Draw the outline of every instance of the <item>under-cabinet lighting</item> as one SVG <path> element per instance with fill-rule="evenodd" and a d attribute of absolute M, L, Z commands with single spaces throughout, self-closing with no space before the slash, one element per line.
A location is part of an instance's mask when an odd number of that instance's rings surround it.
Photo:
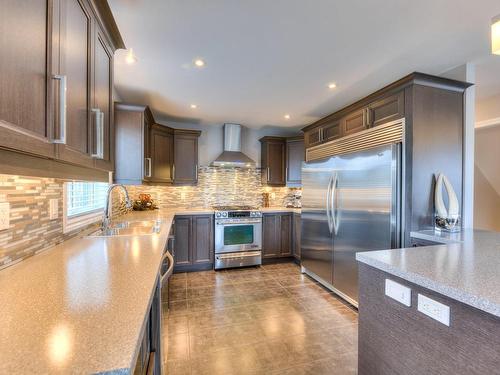
<path fill-rule="evenodd" d="M 498 55 L 500 55 L 500 14 L 492 19 L 491 32 L 491 41 L 492 53 Z"/>

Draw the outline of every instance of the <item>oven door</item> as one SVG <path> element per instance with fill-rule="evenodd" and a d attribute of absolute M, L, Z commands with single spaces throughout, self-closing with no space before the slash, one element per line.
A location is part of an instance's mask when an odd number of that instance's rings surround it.
<path fill-rule="evenodd" d="M 228 222 L 224 220 L 215 220 L 215 253 L 223 253 L 244 251 L 257 250 L 261 250 L 262 244 L 262 221 L 257 219 L 247 219 L 249 220 L 234 221 Z"/>

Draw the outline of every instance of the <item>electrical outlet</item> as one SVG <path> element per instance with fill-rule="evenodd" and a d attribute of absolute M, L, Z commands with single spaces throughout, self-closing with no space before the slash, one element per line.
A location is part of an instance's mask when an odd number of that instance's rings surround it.
<path fill-rule="evenodd" d="M 50 220 L 54 220 L 58 218 L 58 200 L 56 199 L 50 199 L 49 204 L 49 218 Z"/>
<path fill-rule="evenodd" d="M 450 307 L 434 300 L 418 293 L 418 311 L 419 311 L 428 316 L 447 326 L 451 325 L 450 324 Z"/>
<path fill-rule="evenodd" d="M 9 228 L 10 224 L 10 204 L 5 202 L 4 203 L 0 203 L 0 230 L 4 230 Z"/>
<path fill-rule="evenodd" d="M 393 281 L 389 279 L 385 279 L 385 294 L 389 297 L 401 303 L 406 306 L 411 307 L 411 289 L 407 287 Z"/>

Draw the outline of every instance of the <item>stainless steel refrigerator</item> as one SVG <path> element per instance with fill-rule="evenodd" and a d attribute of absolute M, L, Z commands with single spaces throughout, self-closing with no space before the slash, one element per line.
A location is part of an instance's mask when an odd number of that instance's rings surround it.
<path fill-rule="evenodd" d="M 358 298 L 358 269 L 355 257 L 355 252 L 378 250 L 399 247 L 401 230 L 400 226 L 401 180 L 400 144 L 392 144 L 358 152 L 339 155 L 326 159 L 304 163 L 302 170 L 302 182 L 303 186 L 302 199 L 301 232 L 301 262 L 303 271 L 326 286 L 351 303 L 357 306 Z"/>

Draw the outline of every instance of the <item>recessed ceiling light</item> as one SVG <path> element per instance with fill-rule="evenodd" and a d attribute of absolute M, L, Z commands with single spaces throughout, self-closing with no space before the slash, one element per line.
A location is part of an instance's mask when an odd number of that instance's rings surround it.
<path fill-rule="evenodd" d="M 197 105 L 196 104 L 192 104 L 191 103 L 190 108 L 195 109 L 197 108 Z"/>
<path fill-rule="evenodd" d="M 492 53 L 496 55 L 500 55 L 500 15 L 499 15 L 492 19 L 491 32 L 491 43 Z"/>
<path fill-rule="evenodd" d="M 333 89 L 337 87 L 336 83 L 332 82 L 328 84 L 328 88 L 330 89 Z"/>
<path fill-rule="evenodd" d="M 196 59 L 195 58 L 194 63 L 195 66 L 200 68 L 205 66 L 205 61 L 201 59 Z"/>
<path fill-rule="evenodd" d="M 285 114 L 284 117 L 287 121 L 289 119 L 292 117 L 288 114 Z"/>
<path fill-rule="evenodd" d="M 127 53 L 126 60 L 125 58 L 126 63 L 130 65 L 136 63 L 137 61 L 137 57 L 134 55 L 133 50 L 134 49 L 130 48 Z"/>

